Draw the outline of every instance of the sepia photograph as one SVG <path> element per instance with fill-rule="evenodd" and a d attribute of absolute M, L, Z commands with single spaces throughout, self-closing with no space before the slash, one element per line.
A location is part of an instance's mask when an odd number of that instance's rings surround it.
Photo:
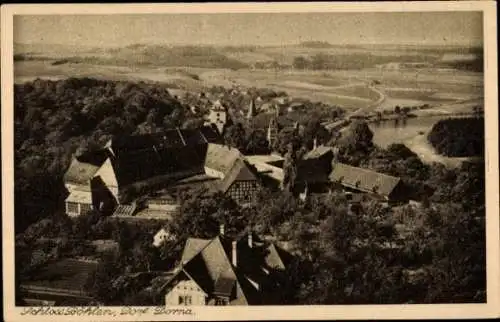
<path fill-rule="evenodd" d="M 433 308 L 431 304 L 462 305 L 464 314 L 483 310 L 491 315 L 498 300 L 498 225 L 498 102 L 496 90 L 496 14 L 487 21 L 485 8 L 496 10 L 490 3 L 461 5 L 450 0 L 450 8 L 410 5 L 393 3 L 394 10 L 383 10 L 382 4 L 322 4 L 315 10 L 307 10 L 309 4 L 284 5 L 256 3 L 245 6 L 216 4 L 126 6 L 78 6 L 65 12 L 60 6 L 2 7 L 2 183 L 10 192 L 3 196 L 4 251 L 10 246 L 4 258 L 4 296 L 19 313 L 14 319 L 55 319 L 63 315 L 91 319 L 199 319 L 204 317 L 200 307 L 227 306 L 237 310 L 255 306 L 275 317 L 285 317 L 304 306 L 376 310 L 377 305 Z M 245 314 L 232 313 L 231 319 L 245 319 Z M 209 309 L 212 315 L 226 308 Z M 325 313 L 321 318 L 342 318 Z"/>

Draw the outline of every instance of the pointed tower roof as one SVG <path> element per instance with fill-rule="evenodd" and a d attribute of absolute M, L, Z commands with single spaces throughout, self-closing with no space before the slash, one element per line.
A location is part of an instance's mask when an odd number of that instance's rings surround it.
<path fill-rule="evenodd" d="M 252 118 L 256 115 L 256 111 L 255 100 L 252 98 L 250 102 L 249 108 L 248 110 L 247 117 L 248 119 Z"/>

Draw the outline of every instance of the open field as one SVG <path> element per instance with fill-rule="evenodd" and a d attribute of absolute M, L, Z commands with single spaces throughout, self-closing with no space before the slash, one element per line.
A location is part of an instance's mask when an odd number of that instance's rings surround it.
<path fill-rule="evenodd" d="M 394 109 L 395 105 L 410 106 L 427 104 L 434 106 L 483 97 L 483 73 L 433 67 L 417 68 L 405 68 L 397 62 L 412 62 L 421 55 L 423 61 L 439 60 L 456 55 L 451 49 L 391 47 L 378 46 L 327 46 L 323 49 L 298 45 L 245 48 L 235 48 L 151 46 L 139 44 L 120 48 L 85 48 L 41 47 L 16 44 L 15 49 L 18 57 L 15 62 L 15 82 L 20 83 L 38 78 L 59 79 L 69 77 L 93 77 L 114 80 L 147 81 L 163 83 L 170 88 L 191 91 L 198 91 L 214 85 L 228 87 L 239 85 L 246 87 L 271 88 L 277 91 L 285 91 L 290 97 L 299 97 L 342 107 L 348 110 L 387 110 Z M 361 59 L 366 59 L 367 68 L 344 69 L 340 68 L 317 70 L 297 70 L 290 67 L 297 56 L 312 57 L 318 54 L 325 55 L 331 59 L 347 60 L 347 67 Z M 253 69 L 250 65 L 260 62 L 274 62 L 290 66 L 276 70 Z M 382 68 L 387 61 L 395 62 L 396 69 Z"/>

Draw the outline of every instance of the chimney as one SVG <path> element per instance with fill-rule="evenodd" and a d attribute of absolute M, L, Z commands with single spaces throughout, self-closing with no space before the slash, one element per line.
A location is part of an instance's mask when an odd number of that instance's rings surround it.
<path fill-rule="evenodd" d="M 251 248 L 253 247 L 253 234 L 251 230 L 250 230 L 248 234 L 248 247 Z"/>
<path fill-rule="evenodd" d="M 224 236 L 225 230 L 225 226 L 226 225 L 222 224 L 220 226 L 220 232 L 219 232 L 221 236 Z"/>
<path fill-rule="evenodd" d="M 236 241 L 232 241 L 232 263 L 234 267 L 237 267 L 237 243 Z"/>

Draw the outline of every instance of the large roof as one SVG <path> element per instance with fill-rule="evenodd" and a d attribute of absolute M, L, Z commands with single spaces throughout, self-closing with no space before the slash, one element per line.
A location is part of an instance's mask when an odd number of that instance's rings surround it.
<path fill-rule="evenodd" d="M 208 146 L 205 161 L 205 167 L 211 168 L 224 174 L 228 173 L 237 159 L 242 158 L 243 156 L 238 149 L 230 147 L 226 145 L 216 144 L 210 143 Z"/>
<path fill-rule="evenodd" d="M 260 281 L 264 277 L 263 269 L 272 267 L 279 269 L 285 268 L 280 255 L 273 244 L 264 244 L 257 236 L 253 237 L 256 245 L 250 249 L 247 242 L 248 233 L 236 240 L 237 244 L 237 267 L 233 266 L 231 260 L 232 240 L 223 236 L 218 236 L 212 239 L 188 238 L 182 256 L 182 264 L 179 273 L 183 272 L 197 283 L 206 294 L 221 295 L 235 294 L 230 304 L 245 305 L 257 303 L 259 299 L 256 289 L 250 284 L 249 279 Z M 166 287 L 175 280 L 175 275 L 163 286 Z"/>
<path fill-rule="evenodd" d="M 113 154 L 111 159 L 113 167 L 119 186 L 123 186 L 137 182 L 147 180 L 153 177 L 162 176 L 167 176 L 171 174 L 189 173 L 190 175 L 203 172 L 203 166 L 209 143 L 218 140 L 219 138 L 210 127 L 204 127 L 200 129 L 173 129 L 161 133 L 153 134 L 129 136 L 121 136 L 113 139 L 108 146 Z"/>
<path fill-rule="evenodd" d="M 81 184 L 87 184 L 91 179 L 105 160 L 107 156 L 106 152 L 104 150 L 100 150 L 75 157 L 71 162 L 64 176 L 64 182 L 68 183 Z"/>
<path fill-rule="evenodd" d="M 217 136 L 213 132 L 213 128 L 209 127 L 205 127 L 201 129 L 173 129 L 153 134 L 131 135 L 124 135 L 113 138 L 110 144 L 110 147 L 115 155 L 123 153 L 137 152 L 145 150 L 150 150 L 154 149 L 159 150 L 167 148 L 179 148 L 188 145 L 195 145 L 207 143 L 218 140 Z"/>
<path fill-rule="evenodd" d="M 332 149 L 333 148 L 322 145 L 314 149 L 306 153 L 306 154 L 304 157 L 304 159 L 313 159 L 321 157 L 326 154 L 333 151 L 332 150 Z"/>
<path fill-rule="evenodd" d="M 236 160 L 230 170 L 226 175 L 220 184 L 220 189 L 222 192 L 226 192 L 232 184 L 236 181 L 257 181 L 258 179 L 256 174 L 254 170 L 252 169 L 250 164 L 242 158 Z"/>
<path fill-rule="evenodd" d="M 332 181 L 338 182 L 347 187 L 366 192 L 375 193 L 382 196 L 388 197 L 396 187 L 400 181 L 400 178 L 357 167 L 350 166 L 342 163 L 336 163 L 330 176 L 329 176 Z"/>

